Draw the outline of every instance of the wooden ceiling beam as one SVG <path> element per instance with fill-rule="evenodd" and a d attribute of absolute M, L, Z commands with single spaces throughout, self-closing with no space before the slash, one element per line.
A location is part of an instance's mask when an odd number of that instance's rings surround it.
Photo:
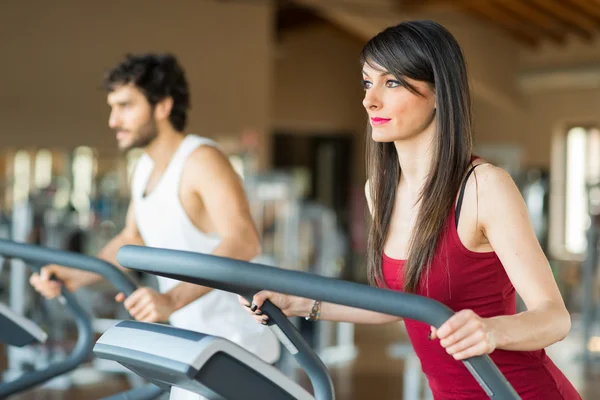
<path fill-rule="evenodd" d="M 590 0 L 567 0 L 572 8 L 578 9 L 581 13 L 585 13 L 591 20 L 593 20 L 596 26 L 600 28 L 600 3 L 595 4 Z"/>
<path fill-rule="evenodd" d="M 526 24 L 530 24 L 537 27 L 543 33 L 545 37 L 550 39 L 555 42 L 559 43 L 563 43 L 567 31 L 565 25 L 557 24 L 556 20 L 544 13 L 534 6 L 521 0 L 496 0 L 492 3 L 497 7 L 501 8 L 508 12 L 518 15 Z"/>
<path fill-rule="evenodd" d="M 562 44 L 570 33 L 590 42 L 600 30 L 600 0 L 397 0 L 399 7 L 412 11 L 454 10 L 465 13 L 498 26 L 520 43 L 531 46 L 544 39 L 548 39 Z"/>
<path fill-rule="evenodd" d="M 499 13 L 511 15 L 517 21 L 526 26 L 529 31 L 536 33 L 540 40 L 546 38 L 558 43 L 563 43 L 566 30 L 557 25 L 555 21 L 551 17 L 534 7 L 523 2 L 523 0 L 479 0 L 397 0 L 400 5 L 407 11 L 445 10 L 452 9 L 459 11 L 468 12 L 502 27 L 506 23 L 488 19 L 489 10 L 482 10 L 481 7 L 492 8 L 500 8 Z M 515 30 L 520 29 L 515 21 L 515 26 L 510 28 L 506 28 L 514 38 Z M 516 33 L 521 39 L 523 34 Z M 480 14 L 487 14 L 484 16 Z"/>
<path fill-rule="evenodd" d="M 540 36 L 543 36 L 543 32 L 540 32 L 539 29 L 533 28 L 523 23 L 522 19 L 501 8 L 490 6 L 490 3 L 486 3 L 479 1 L 471 1 L 461 6 L 469 13 L 478 18 L 497 25 L 502 29 L 509 33 L 515 40 L 530 47 L 533 47 L 538 44 Z"/>
<path fill-rule="evenodd" d="M 532 0 L 539 8 L 544 10 L 553 16 L 564 24 L 568 24 L 571 31 L 586 40 L 590 41 L 594 37 L 593 33 L 596 29 L 594 22 L 583 14 L 580 14 L 562 3 L 555 0 Z"/>
<path fill-rule="evenodd" d="M 408 12 L 431 11 L 441 12 L 451 10 L 460 10 L 464 4 L 469 2 L 472 0 L 396 0 L 399 10 Z"/>

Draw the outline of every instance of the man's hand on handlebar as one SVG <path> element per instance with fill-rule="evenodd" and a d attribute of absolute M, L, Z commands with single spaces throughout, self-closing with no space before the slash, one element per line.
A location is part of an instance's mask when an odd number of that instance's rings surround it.
<path fill-rule="evenodd" d="M 94 283 L 100 279 L 99 275 L 94 273 L 57 265 L 49 265 L 42 268 L 40 274 L 36 273 L 32 274 L 29 281 L 36 291 L 48 299 L 54 298 L 60 295 L 61 289 L 61 282 L 71 293 L 82 287 Z M 55 278 L 56 280 L 50 279 Z"/>

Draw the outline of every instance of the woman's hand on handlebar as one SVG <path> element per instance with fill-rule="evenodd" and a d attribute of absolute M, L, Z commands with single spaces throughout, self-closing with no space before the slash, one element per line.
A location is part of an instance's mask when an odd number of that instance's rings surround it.
<path fill-rule="evenodd" d="M 306 317 L 310 316 L 315 300 L 268 291 L 262 291 L 255 294 L 252 300 L 252 305 L 244 298 L 240 296 L 239 301 L 247 311 L 257 322 L 266 324 L 268 317 L 262 313 L 261 307 L 267 299 L 289 317 L 293 316 Z M 401 317 L 383 314 L 375 312 L 327 302 L 322 302 L 321 307 L 320 320 L 366 324 L 381 324 L 399 321 Z"/>
<path fill-rule="evenodd" d="M 251 316 L 259 323 L 265 324 L 265 326 L 269 316 L 263 315 L 261 307 L 267 299 L 268 300 L 282 311 L 287 317 L 298 316 L 308 316 L 310 312 L 313 302 L 313 300 L 269 291 L 262 291 L 255 294 L 251 304 L 243 297 L 239 295 L 239 301 Z"/>
<path fill-rule="evenodd" d="M 431 328 L 430 339 L 440 339 L 440 344 L 445 348 L 447 352 L 457 360 L 461 360 L 472 357 L 491 353 L 496 349 L 497 343 L 497 331 L 495 330 L 491 319 L 479 317 L 474 311 L 466 309 L 458 312 L 445 322 L 439 329 Z"/>

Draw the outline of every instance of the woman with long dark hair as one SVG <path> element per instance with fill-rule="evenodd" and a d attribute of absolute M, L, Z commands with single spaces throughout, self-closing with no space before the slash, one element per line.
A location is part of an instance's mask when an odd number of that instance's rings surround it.
<path fill-rule="evenodd" d="M 544 348 L 565 338 L 570 329 L 570 317 L 555 282 L 548 262 L 537 240 L 521 195 L 509 174 L 472 154 L 472 120 L 469 88 L 465 63 L 459 44 L 445 28 L 432 21 L 409 21 L 384 30 L 367 43 L 361 54 L 365 95 L 363 103 L 369 117 L 367 199 L 372 217 L 367 254 L 369 280 L 373 285 L 430 297 L 451 307 L 457 313 L 438 329 L 417 321 L 405 320 L 407 331 L 436 399 L 485 399 L 485 393 L 459 360 L 488 353 L 523 399 L 580 399 L 579 394 L 545 353 Z M 259 323 L 266 321 L 259 308 L 267 298 L 289 316 L 305 316 L 312 320 L 320 319 L 374 324 L 398 321 L 397 317 L 266 291 L 257 293 L 251 305 L 240 299 Z M 528 311 L 516 314 L 516 292 L 524 299 Z"/>

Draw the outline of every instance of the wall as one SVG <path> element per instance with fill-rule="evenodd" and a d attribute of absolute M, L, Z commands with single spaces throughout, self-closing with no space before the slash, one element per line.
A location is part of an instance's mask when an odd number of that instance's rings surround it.
<path fill-rule="evenodd" d="M 529 150 L 528 157 L 532 164 L 550 165 L 551 153 L 551 145 L 553 134 L 558 132 L 565 133 L 569 126 L 584 124 L 600 125 L 600 90 L 592 89 L 590 90 L 568 90 L 557 92 L 543 92 L 530 95 L 531 110 L 524 129 L 522 141 Z"/>
<path fill-rule="evenodd" d="M 322 24 L 312 28 L 290 31 L 284 34 L 280 42 L 276 44 L 275 73 L 273 115 L 273 127 L 284 130 L 288 128 L 307 130 L 346 131 L 356 129 L 357 122 L 364 120 L 364 110 L 360 102 L 363 92 L 361 85 L 361 67 L 359 63 L 359 55 L 363 43 L 330 26 Z"/>
<path fill-rule="evenodd" d="M 519 63 L 522 69 L 540 69 L 554 67 L 593 64 L 600 64 L 600 39 L 597 37 L 590 41 L 585 41 L 578 37 L 568 36 L 563 44 L 558 44 L 551 42 L 544 42 L 538 48 L 531 50 L 521 49 L 519 53 Z"/>
<path fill-rule="evenodd" d="M 272 36 L 273 6 L 268 2 L 227 2 L 184 0 L 166 6 L 163 2 L 134 0 L 123 3 L 112 0 L 100 4 L 63 0 L 49 4 L 30 1 L 4 1 L 0 21 L 0 49 L 5 61 L 0 67 L 3 78 L 0 93 L 0 147 L 74 147 L 81 144 L 114 150 L 113 135 L 106 126 L 108 112 L 104 94 L 98 87 L 104 70 L 115 63 L 127 51 L 171 51 L 179 56 L 187 71 L 192 88 L 192 106 L 189 131 L 213 137 L 236 137 L 243 128 L 254 128 L 262 135 L 263 163 L 268 156 L 269 134 L 272 130 L 312 133 L 353 132 L 358 139 L 356 170 L 358 176 L 363 172 L 362 146 L 365 121 L 362 107 L 358 55 L 369 29 L 375 32 L 400 18 L 354 12 L 350 15 L 336 14 L 331 23 L 348 31 L 351 22 L 356 23 L 354 37 L 337 27 L 315 26 L 286 34 L 279 43 Z M 525 164 L 550 165 L 550 140 L 554 127 L 566 121 L 595 118 L 598 113 L 599 88 L 548 89 L 532 92 L 515 92 L 520 70 L 533 71 L 582 65 L 600 65 L 600 40 L 590 44 L 574 39 L 563 45 L 547 44 L 534 51 L 522 49 L 497 30 L 460 15 L 446 13 L 430 16 L 445 24 L 456 34 L 464 48 L 474 82 L 474 103 L 477 144 L 515 144 L 524 147 Z"/>
<path fill-rule="evenodd" d="M 192 89 L 192 111 L 190 116 L 189 131 L 208 136 L 237 135 L 243 128 L 250 127 L 265 133 L 269 124 L 271 57 L 272 6 L 269 1 L 251 2 L 224 2 L 188 0 L 172 2 L 132 0 L 126 1 L 81 2 L 74 0 L 44 2 L 10 0 L 3 2 L 0 17 L 0 52 L 3 56 L 0 73 L 3 78 L 0 93 L 0 146 L 48 146 L 52 147 L 86 145 L 102 148 L 115 148 L 114 134 L 107 128 L 108 110 L 103 92 L 99 88 L 104 70 L 118 61 L 125 52 L 168 51 L 176 54 L 184 66 Z"/>
<path fill-rule="evenodd" d="M 522 50 L 519 56 L 521 68 L 520 80 L 527 97 L 526 119 L 523 125 L 522 142 L 528 150 L 528 158 L 531 164 L 550 166 L 552 139 L 554 135 L 565 133 L 568 126 L 580 124 L 600 124 L 600 37 L 591 42 L 584 42 L 580 39 L 571 37 L 562 45 L 545 43 L 537 49 L 530 51 Z"/>
<path fill-rule="evenodd" d="M 334 27 L 320 24 L 312 27 L 286 32 L 275 46 L 275 63 L 272 130 L 285 133 L 304 134 L 324 134 L 328 135 L 345 134 L 355 135 L 355 153 L 354 174 L 356 183 L 364 182 L 364 133 L 366 125 L 366 114 L 362 104 L 363 90 L 361 84 L 361 67 L 359 63 L 359 54 L 364 43 Z"/>

